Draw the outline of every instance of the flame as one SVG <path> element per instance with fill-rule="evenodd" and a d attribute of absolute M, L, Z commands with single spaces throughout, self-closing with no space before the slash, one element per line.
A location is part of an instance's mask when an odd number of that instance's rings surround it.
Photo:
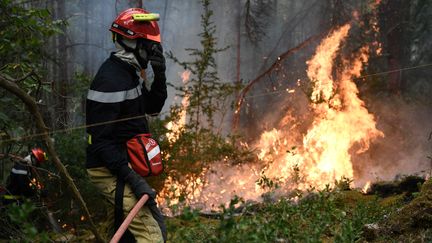
<path fill-rule="evenodd" d="M 182 82 L 185 83 L 190 80 L 191 72 L 190 70 L 185 70 L 185 71 L 181 73 Z"/>
<path fill-rule="evenodd" d="M 195 176 L 189 175 L 185 175 L 184 184 L 180 183 L 169 176 L 165 179 L 164 186 L 163 190 L 159 193 L 157 199 L 158 203 L 166 207 L 173 205 L 177 205 L 185 201 L 189 203 L 193 202 L 197 202 L 201 200 L 201 192 L 200 188 L 204 187 L 204 181 L 201 179 L 206 172 L 206 170 L 204 170 L 201 175 Z M 172 212 L 167 211 L 166 214 L 170 214 Z"/>
<path fill-rule="evenodd" d="M 308 66 L 307 74 L 310 79 L 314 82 L 314 89 L 311 96 L 312 101 L 317 102 L 321 100 L 328 101 L 333 93 L 333 81 L 331 75 L 333 65 L 332 61 L 335 57 L 339 48 L 341 42 L 348 34 L 349 28 L 350 30 L 350 25 L 346 24 L 341 28 L 326 39 L 318 46 L 316 54 L 311 60 L 307 62 Z"/>
<path fill-rule="evenodd" d="M 279 161 L 267 167 L 265 173 L 270 177 L 280 177 L 286 181 L 292 176 L 289 172 L 294 168 L 298 167 L 303 174 L 301 176 L 302 182 L 298 187 L 304 189 L 310 186 L 317 188 L 322 188 L 326 185 L 345 177 L 354 179 L 354 175 L 350 151 L 355 147 L 357 153 L 362 153 L 368 150 L 370 142 L 384 134 L 376 129 L 375 119 L 364 106 L 364 102 L 358 97 L 358 90 L 352 78 L 360 76 L 364 64 L 368 61 L 369 47 L 363 47 L 357 54 L 357 58 L 353 61 L 343 60 L 342 70 L 338 70 L 338 80 L 331 75 L 335 68 L 333 62 L 341 44 L 347 36 L 350 26 L 347 24 L 335 31 L 318 46 L 316 53 L 308 62 L 308 68 L 307 73 L 310 80 L 314 83 L 312 92 L 310 97 L 313 102 L 310 107 L 315 115 L 311 127 L 303 137 L 303 143 L 300 151 L 296 154 L 287 153 L 280 156 L 272 150 L 276 149 L 280 151 L 280 139 L 289 135 L 273 128 L 272 136 L 264 133 L 259 144 L 261 148 L 260 159 L 265 153 L 268 161 Z"/>
<path fill-rule="evenodd" d="M 182 99 L 181 105 L 182 103 L 182 108 L 179 115 L 180 118 L 178 120 L 172 121 L 166 124 L 166 128 L 171 131 L 166 134 L 168 140 L 171 144 L 173 143 L 179 138 L 180 134 L 186 123 L 186 109 L 189 104 L 189 98 L 190 97 L 186 96 Z"/>
<path fill-rule="evenodd" d="M 368 193 L 369 190 L 371 185 L 371 181 L 367 181 L 367 182 L 364 186 L 361 191 L 363 191 L 361 192 L 365 194 Z"/>
<path fill-rule="evenodd" d="M 180 119 L 167 123 L 166 128 L 171 131 L 170 132 L 166 134 L 168 140 L 171 144 L 173 143 L 179 138 L 181 130 L 182 130 L 186 123 L 186 110 L 189 105 L 189 96 L 185 95 L 187 96 L 184 96 L 181 102 L 182 108 L 179 115 Z M 184 84 L 188 83 L 187 82 L 190 78 L 191 73 L 188 69 L 180 75 Z"/>
<path fill-rule="evenodd" d="M 29 185 L 30 187 L 34 187 L 38 189 L 39 190 L 40 190 L 44 187 L 43 186 L 38 180 L 35 179 L 37 178 L 32 178 L 30 181 Z"/>
<path fill-rule="evenodd" d="M 278 127 L 262 133 L 258 141 L 250 146 L 257 151 L 258 162 L 254 164 L 237 165 L 233 166 L 222 162 L 213 164 L 200 175 L 196 177 L 186 176 L 186 183 L 182 184 L 170 177 L 166 181 L 164 189 L 159 196 L 158 201 L 165 207 L 168 203 L 164 198 L 171 198 L 171 205 L 180 202 L 177 198 L 181 195 L 186 195 L 185 201 L 191 206 L 199 207 L 208 210 L 214 210 L 221 204 L 227 205 L 233 196 L 237 195 L 247 200 L 262 200 L 261 195 L 267 191 L 266 187 L 279 188 L 274 192 L 285 195 L 295 189 L 305 190 L 311 188 L 321 189 L 343 178 L 355 179 L 352 156 L 366 152 L 372 141 L 385 135 L 376 128 L 375 118 L 367 109 L 364 102 L 359 98 L 359 91 L 353 79 L 360 76 L 364 66 L 368 62 L 369 54 L 377 48 L 372 43 L 371 47 L 365 45 L 347 58 L 343 58 L 340 49 L 348 36 L 351 25 L 345 24 L 328 35 L 316 49 L 315 53 L 307 63 L 307 75 L 312 84 L 309 108 L 313 116 L 308 123 L 288 112 L 281 120 Z M 288 93 L 297 94 L 296 89 L 286 89 Z M 300 86 L 300 80 L 297 80 L 297 86 Z M 294 199 L 299 197 L 292 195 Z"/>

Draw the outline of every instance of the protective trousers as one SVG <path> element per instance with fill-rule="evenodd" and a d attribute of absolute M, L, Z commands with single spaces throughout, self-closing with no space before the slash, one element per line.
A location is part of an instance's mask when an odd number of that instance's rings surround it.
<path fill-rule="evenodd" d="M 141 243 L 163 242 L 162 234 L 159 226 L 157 222 L 153 217 L 151 211 L 145 204 L 138 214 L 131 223 L 128 228 L 130 232 L 134 235 L 136 242 Z M 115 201 L 115 196 L 117 180 L 116 176 L 112 175 L 110 171 L 105 167 L 99 167 L 97 168 L 93 168 L 87 169 L 87 171 L 91 180 L 102 193 L 114 209 Z M 123 211 L 126 216 L 137 202 L 136 198 L 130 187 L 126 184 L 124 189 L 123 204 Z M 109 210 L 108 219 L 114 219 L 114 210 Z"/>

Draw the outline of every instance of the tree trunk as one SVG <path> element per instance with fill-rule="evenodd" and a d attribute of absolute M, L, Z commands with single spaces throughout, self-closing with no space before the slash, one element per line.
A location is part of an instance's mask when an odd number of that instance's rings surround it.
<path fill-rule="evenodd" d="M 66 32 L 67 32 L 67 25 L 62 25 L 61 29 L 63 33 L 58 36 L 58 44 L 57 48 L 58 54 L 58 75 L 56 79 L 58 81 L 53 84 L 59 95 L 58 100 L 58 106 L 56 110 L 56 115 L 57 119 L 55 127 L 63 128 L 68 125 L 68 110 L 67 101 L 66 97 L 69 84 L 68 79 L 69 76 L 68 63 L 69 56 L 68 56 Z M 58 0 L 56 8 L 56 20 L 62 20 L 66 19 L 66 4 L 65 0 Z"/>
<path fill-rule="evenodd" d="M 242 19 L 242 1 L 239 0 L 237 4 L 237 23 L 236 50 L 236 74 L 235 78 L 234 83 L 238 85 L 241 85 L 241 41 Z M 237 125 L 239 121 L 241 114 L 236 114 L 234 109 L 231 119 L 231 130 L 232 132 L 236 132 Z M 237 91 L 233 94 L 235 98 L 239 96 L 241 91 Z M 235 119 L 236 121 L 233 120 Z"/>
<path fill-rule="evenodd" d="M 235 51 L 237 51 L 236 56 L 237 54 L 236 73 L 236 78 L 235 82 L 238 84 L 242 83 L 241 82 L 240 78 L 242 77 L 240 76 L 241 70 L 241 31 L 242 21 L 241 14 L 242 2 L 240 1 L 238 1 L 238 5 L 237 12 L 238 10 L 237 19 L 238 22 L 237 27 L 237 47 L 236 45 L 237 50 Z M 237 91 L 236 96 L 238 96 L 238 92 Z"/>
<path fill-rule="evenodd" d="M 398 0 L 388 0 L 383 4 L 381 6 L 381 14 L 383 22 L 383 32 L 386 39 L 386 43 L 388 70 L 399 70 L 403 66 L 404 52 L 405 52 L 404 47 L 405 43 L 404 38 L 404 22 L 406 18 L 409 8 L 410 1 Z M 391 72 L 388 77 L 388 81 L 387 86 L 389 91 L 393 93 L 399 94 L 401 90 L 402 79 L 401 72 Z"/>

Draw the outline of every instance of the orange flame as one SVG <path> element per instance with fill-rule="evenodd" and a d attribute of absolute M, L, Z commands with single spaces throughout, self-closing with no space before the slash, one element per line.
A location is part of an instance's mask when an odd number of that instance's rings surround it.
<path fill-rule="evenodd" d="M 269 140 L 269 135 L 265 134 L 261 137 L 260 146 L 269 142 L 275 146 L 265 146 L 259 155 L 265 154 L 269 155 L 268 161 L 277 161 L 266 168 L 265 174 L 271 177 L 278 177 L 287 180 L 291 176 L 289 172 L 294 167 L 298 166 L 303 174 L 299 188 L 306 188 L 310 186 L 321 188 L 327 184 L 331 184 L 343 177 L 354 178 L 350 152 L 353 147 L 357 148 L 357 153 L 365 152 L 369 147 L 370 141 L 384 135 L 376 127 L 374 118 L 364 106 L 364 102 L 358 97 L 358 90 L 352 79 L 359 76 L 363 66 L 368 60 L 368 47 L 362 48 L 353 62 L 345 60 L 342 66 L 343 70 L 339 70 L 338 80 L 334 80 L 332 73 L 334 69 L 333 61 L 343 40 L 347 37 L 350 26 L 345 24 L 323 41 L 318 47 L 316 53 L 308 62 L 308 76 L 314 83 L 311 99 L 313 102 L 311 108 L 315 115 L 312 126 L 303 137 L 303 145 L 297 154 L 285 154 L 278 156 L 272 149 L 280 147 L 278 144 L 281 137 L 288 137 L 290 134 L 281 134 L 281 131 L 275 129 L 271 132 L 278 139 Z"/>
<path fill-rule="evenodd" d="M 37 188 L 39 190 L 43 188 L 43 185 L 37 180 L 35 179 L 37 178 L 32 178 L 30 181 L 29 186 Z"/>
<path fill-rule="evenodd" d="M 368 193 L 371 185 L 371 181 L 367 181 L 367 182 L 364 186 L 361 191 L 363 191 L 361 192 L 365 194 Z"/>
<path fill-rule="evenodd" d="M 183 72 L 182 72 L 181 76 L 183 83 L 185 83 L 190 80 L 191 72 L 192 71 L 186 70 Z"/>
<path fill-rule="evenodd" d="M 165 188 L 157 200 L 164 205 L 168 204 L 163 198 L 174 198 L 180 195 L 175 193 L 181 190 L 185 191 L 187 196 L 186 200 L 189 205 L 208 209 L 216 209 L 221 204 L 227 204 L 232 196 L 237 195 L 246 199 L 261 200 L 261 196 L 266 190 L 256 182 L 265 177 L 280 186 L 277 192 L 281 193 L 288 192 L 295 188 L 302 189 L 314 188 L 321 189 L 328 185 L 333 185 L 335 181 L 344 178 L 354 179 L 354 173 L 351 155 L 355 153 L 359 154 L 368 150 L 371 142 L 384 134 L 376 128 L 375 118 L 366 108 L 364 103 L 359 96 L 359 91 L 353 79 L 360 76 L 364 64 L 368 62 L 370 49 L 366 46 L 362 47 L 354 56 L 354 60 L 342 59 L 336 68 L 334 61 L 339 54 L 339 50 L 349 33 L 350 25 L 346 24 L 333 32 L 320 43 L 314 55 L 308 62 L 307 74 L 313 85 L 310 95 L 311 103 L 309 107 L 314 116 L 308 129 L 301 130 L 299 126 L 308 126 L 303 121 L 289 113 L 280 121 L 279 129 L 275 128 L 269 131 L 264 132 L 254 146 L 257 152 L 260 163 L 249 165 L 240 165 L 232 166 L 221 163 L 215 163 L 198 177 L 188 179 L 188 183 L 183 185 L 169 177 L 166 182 Z M 291 94 L 295 91 L 286 90 Z"/>
<path fill-rule="evenodd" d="M 181 102 L 182 108 L 182 109 L 179 114 L 180 118 L 179 120 L 169 122 L 166 126 L 167 129 L 171 131 L 172 132 L 167 133 L 166 135 L 170 143 L 174 143 L 179 137 L 180 133 L 182 129 L 186 123 L 186 110 L 189 105 L 189 96 L 184 96 Z M 180 75 L 184 84 L 190 79 L 191 71 L 187 70 Z"/>
<path fill-rule="evenodd" d="M 332 72 L 333 65 L 332 61 L 335 57 L 339 48 L 341 41 L 347 37 L 350 25 L 346 24 L 341 28 L 326 39 L 318 46 L 315 56 L 311 60 L 307 62 L 308 66 L 307 74 L 310 79 L 314 82 L 314 89 L 311 96 L 312 101 L 317 102 L 321 100 L 328 101 L 333 93 L 333 81 L 331 76 Z"/>

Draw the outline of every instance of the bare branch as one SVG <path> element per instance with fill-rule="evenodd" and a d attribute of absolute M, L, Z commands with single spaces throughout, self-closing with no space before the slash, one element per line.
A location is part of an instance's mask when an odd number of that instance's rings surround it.
<path fill-rule="evenodd" d="M 18 83 L 34 75 L 35 74 L 33 70 L 32 71 L 28 73 L 22 77 L 14 79 L 7 75 L 3 74 L 2 77 L 8 81 L 10 82 L 17 83 Z"/>
<path fill-rule="evenodd" d="M 237 128 L 238 124 L 240 115 L 240 111 L 246 94 L 250 91 L 250 89 L 264 77 L 272 72 L 279 67 L 286 58 L 305 47 L 312 42 L 322 37 L 324 33 L 320 33 L 322 34 L 315 35 L 307 39 L 295 47 L 288 50 L 280 55 L 274 63 L 266 70 L 257 77 L 248 83 L 243 89 L 240 93 L 237 98 L 235 111 L 233 115 L 233 121 L 232 126 L 234 132 Z"/>

